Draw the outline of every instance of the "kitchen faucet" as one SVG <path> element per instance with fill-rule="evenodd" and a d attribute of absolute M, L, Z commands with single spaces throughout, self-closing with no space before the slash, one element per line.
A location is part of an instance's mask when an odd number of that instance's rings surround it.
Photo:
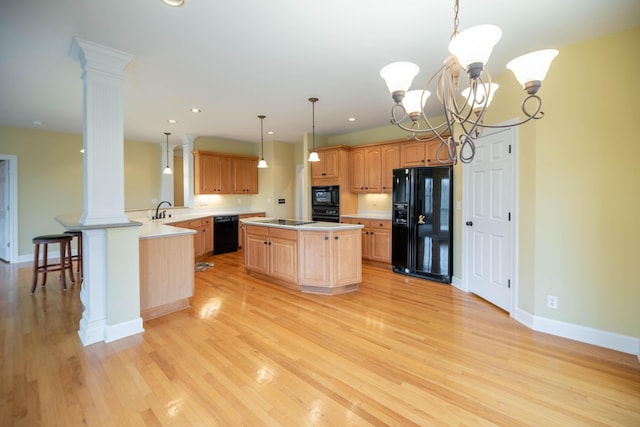
<path fill-rule="evenodd" d="M 170 206 L 172 206 L 171 202 L 167 201 L 162 201 L 157 205 L 156 210 L 156 215 L 151 219 L 160 219 L 159 214 L 159 210 L 160 206 L 164 203 L 166 203 Z"/>

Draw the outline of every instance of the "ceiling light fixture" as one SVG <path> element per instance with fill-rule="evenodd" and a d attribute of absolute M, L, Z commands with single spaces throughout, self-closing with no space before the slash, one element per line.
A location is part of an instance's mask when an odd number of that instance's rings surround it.
<path fill-rule="evenodd" d="M 260 119 L 261 129 L 261 157 L 258 163 L 258 168 L 268 168 L 268 164 L 264 158 L 264 147 L 263 134 L 264 136 L 263 127 L 263 121 L 266 116 L 264 115 L 260 115 L 256 116 Z"/>
<path fill-rule="evenodd" d="M 521 104 L 521 109 L 526 118 L 517 123 L 508 125 L 485 125 L 482 120 L 499 85 L 491 83 L 491 77 L 485 66 L 495 44 L 500 40 L 502 33 L 499 27 L 492 25 L 479 25 L 458 33 L 458 21 L 459 1 L 455 0 L 454 10 L 454 28 L 449 45 L 450 56 L 444 61 L 444 65 L 429 79 L 422 90 L 408 90 L 419 69 L 418 65 L 408 62 L 396 62 L 383 67 L 379 74 L 385 81 L 395 103 L 391 112 L 391 123 L 410 133 L 410 137 L 419 141 L 439 140 L 440 144 L 437 150 L 436 157 L 440 163 L 456 162 L 470 163 L 475 155 L 475 139 L 481 136 L 482 128 L 503 128 L 521 125 L 533 119 L 540 119 L 545 115 L 541 110 L 542 101 L 537 93 L 553 59 L 559 51 L 550 49 L 533 52 L 514 59 L 506 65 L 513 72 L 527 94 Z M 431 93 L 428 89 L 435 83 L 435 92 L 444 114 L 445 121 L 435 127 L 431 124 L 425 112 L 425 104 Z M 459 76 L 464 69 L 469 81 L 469 87 L 459 94 Z M 455 124 L 462 129 L 457 140 L 453 133 Z M 420 129 L 420 118 L 426 123 L 427 129 Z M 412 121 L 406 125 L 402 123 L 408 117 Z M 465 102 L 460 102 L 459 96 L 465 97 Z"/>
<path fill-rule="evenodd" d="M 160 0 L 164 3 L 170 6 L 175 7 L 179 7 L 183 5 L 184 5 L 185 0 Z"/>
<path fill-rule="evenodd" d="M 169 166 L 169 150 L 168 145 L 169 143 L 168 138 L 171 133 L 166 132 L 164 133 L 166 136 L 166 151 L 167 159 L 166 157 L 167 165 L 165 169 L 164 168 L 163 174 L 167 175 L 171 175 L 173 174 L 171 169 Z"/>
<path fill-rule="evenodd" d="M 199 113 L 203 111 L 199 108 L 194 108 L 196 107 L 190 109 L 190 111 L 194 113 Z"/>
<path fill-rule="evenodd" d="M 318 98 L 313 97 L 308 99 L 312 104 L 312 150 L 309 156 L 308 161 L 309 162 L 316 162 L 320 161 L 318 154 L 315 150 L 315 104 L 318 100 Z"/>
<path fill-rule="evenodd" d="M 177 120 L 173 119 L 168 119 L 167 122 L 171 124 L 176 124 L 178 123 Z"/>

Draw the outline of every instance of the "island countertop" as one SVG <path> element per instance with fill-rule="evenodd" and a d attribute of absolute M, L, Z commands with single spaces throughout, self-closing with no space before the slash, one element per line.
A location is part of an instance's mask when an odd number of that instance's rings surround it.
<path fill-rule="evenodd" d="M 364 226 L 360 224 L 348 224 L 317 221 L 309 221 L 273 218 L 257 217 L 252 217 L 250 218 L 243 218 L 239 220 L 243 223 L 249 225 L 287 229 L 305 231 L 334 231 L 360 229 Z M 297 226 L 289 222 L 298 222 Z"/>

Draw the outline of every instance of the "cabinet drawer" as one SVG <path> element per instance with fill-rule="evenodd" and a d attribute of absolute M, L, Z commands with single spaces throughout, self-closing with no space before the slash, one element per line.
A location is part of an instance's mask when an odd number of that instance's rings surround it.
<path fill-rule="evenodd" d="M 194 220 L 190 220 L 189 223 L 189 228 L 195 229 L 200 228 L 202 224 L 202 220 L 200 219 L 196 219 Z"/>
<path fill-rule="evenodd" d="M 203 226 L 208 226 L 212 224 L 212 219 L 211 217 L 208 217 L 200 219 L 202 227 Z"/>
<path fill-rule="evenodd" d="M 265 227 L 249 225 L 247 225 L 246 230 L 247 234 L 249 234 L 261 236 L 265 236 L 265 237 L 269 235 L 269 228 Z"/>
<path fill-rule="evenodd" d="M 276 228 L 271 228 L 270 231 L 270 237 L 285 239 L 290 240 L 296 240 L 297 238 L 297 231 L 293 230 Z"/>
<path fill-rule="evenodd" d="M 389 220 L 371 220 L 371 228 L 376 229 L 391 229 L 391 221 Z"/>

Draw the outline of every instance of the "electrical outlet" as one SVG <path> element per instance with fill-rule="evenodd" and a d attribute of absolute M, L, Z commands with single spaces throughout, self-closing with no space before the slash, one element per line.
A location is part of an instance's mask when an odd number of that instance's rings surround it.
<path fill-rule="evenodd" d="M 555 309 L 559 308 L 558 307 L 558 297 L 553 295 L 548 295 L 547 298 L 547 304 L 548 308 Z"/>

